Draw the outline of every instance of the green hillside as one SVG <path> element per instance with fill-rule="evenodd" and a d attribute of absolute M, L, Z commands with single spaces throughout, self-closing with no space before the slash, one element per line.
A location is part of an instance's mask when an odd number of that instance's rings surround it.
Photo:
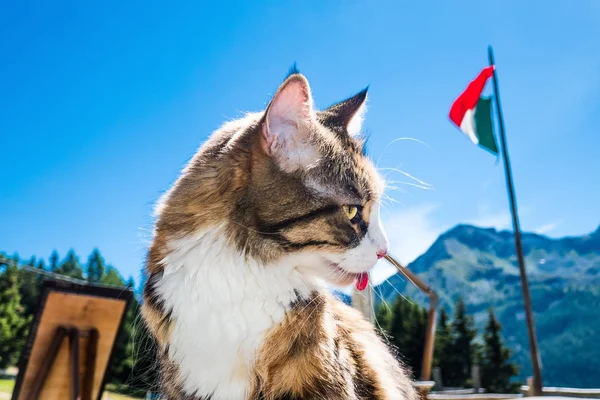
<path fill-rule="evenodd" d="M 600 304 L 600 228 L 593 233 L 585 236 L 554 239 L 534 234 L 523 234 L 523 241 L 539 343 L 542 357 L 544 382 L 545 386 L 600 387 Z M 514 238 L 511 232 L 501 232 L 464 225 L 459 225 L 440 236 L 427 252 L 410 264 L 409 268 L 427 282 L 440 296 L 442 306 L 452 309 L 459 294 L 465 299 L 469 313 L 473 313 L 479 328 L 483 327 L 489 306 L 493 306 L 503 326 L 507 344 L 515 353 L 514 358 L 522 367 L 520 379 L 524 381 L 531 373 L 528 341 L 522 301 L 518 266 L 514 248 Z M 390 303 L 398 296 L 398 291 L 425 303 L 425 299 L 399 275 L 395 275 L 375 289 Z"/>

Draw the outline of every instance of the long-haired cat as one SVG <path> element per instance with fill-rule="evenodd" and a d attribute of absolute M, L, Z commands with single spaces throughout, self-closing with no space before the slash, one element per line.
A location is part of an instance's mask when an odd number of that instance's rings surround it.
<path fill-rule="evenodd" d="M 380 223 L 379 212 L 383 183 L 370 160 L 365 156 L 359 135 L 367 96 L 366 90 L 323 111 L 315 111 L 308 80 L 293 70 L 272 98 L 266 110 L 222 125 L 200 148 L 158 206 L 154 236 L 147 260 L 148 280 L 144 291 L 143 316 L 159 347 L 162 391 L 167 399 L 239 400 L 328 399 L 416 399 L 410 380 L 371 325 L 358 312 L 330 296 L 324 284 L 367 286 L 368 272 L 386 252 L 388 244 Z"/>

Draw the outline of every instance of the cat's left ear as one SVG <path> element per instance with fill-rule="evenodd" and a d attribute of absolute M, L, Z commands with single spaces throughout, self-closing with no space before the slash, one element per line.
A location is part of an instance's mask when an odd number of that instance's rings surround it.
<path fill-rule="evenodd" d="M 355 136 L 360 133 L 366 110 L 367 97 L 368 87 L 367 87 L 355 95 L 330 107 L 326 110 L 332 117 L 335 124 L 345 128 L 350 136 Z"/>
<path fill-rule="evenodd" d="M 294 161 L 301 162 L 306 160 L 292 160 L 303 156 L 307 151 L 311 126 L 316 122 L 316 115 L 313 109 L 313 100 L 308 82 L 303 75 L 296 73 L 287 78 L 277 91 L 266 110 L 261 128 L 263 148 L 268 155 L 281 159 L 285 158 L 290 162 Z"/>

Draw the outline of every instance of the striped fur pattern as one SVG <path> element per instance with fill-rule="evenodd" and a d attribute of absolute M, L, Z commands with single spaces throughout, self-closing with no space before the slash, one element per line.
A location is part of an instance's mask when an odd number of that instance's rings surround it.
<path fill-rule="evenodd" d="M 315 111 L 307 78 L 293 70 L 272 98 L 266 110 L 226 123 L 204 143 L 159 203 L 153 240 L 147 259 L 148 280 L 144 289 L 143 316 L 159 347 L 162 391 L 166 399 L 212 400 L 355 399 L 416 399 L 409 378 L 370 324 L 354 310 L 329 296 L 325 284 L 348 286 L 372 268 L 387 248 L 387 241 L 379 220 L 379 205 L 384 183 L 364 153 L 364 143 L 359 136 L 367 95 L 366 90 L 323 111 Z"/>

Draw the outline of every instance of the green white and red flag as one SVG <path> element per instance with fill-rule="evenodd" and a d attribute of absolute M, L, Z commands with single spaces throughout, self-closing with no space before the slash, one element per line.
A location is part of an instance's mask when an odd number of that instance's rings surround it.
<path fill-rule="evenodd" d="M 490 66 L 483 69 L 479 74 L 467 87 L 464 92 L 460 94 L 451 107 L 449 115 L 450 120 L 459 127 L 464 134 L 474 143 L 496 155 L 498 154 L 498 149 L 493 131 L 493 127 L 491 113 L 491 98 L 481 96 L 486 83 L 493 74 L 494 70 L 494 66 Z"/>

